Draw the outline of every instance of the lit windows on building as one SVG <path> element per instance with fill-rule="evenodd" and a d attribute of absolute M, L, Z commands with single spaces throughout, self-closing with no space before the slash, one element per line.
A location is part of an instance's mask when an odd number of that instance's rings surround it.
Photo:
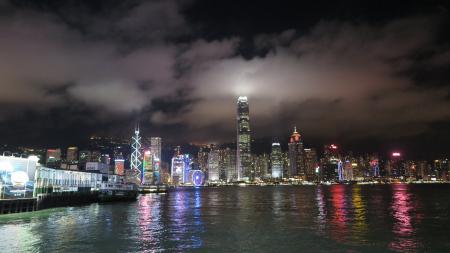
<path fill-rule="evenodd" d="M 251 180 L 253 176 L 252 174 L 251 161 L 251 133 L 250 129 L 249 116 L 249 106 L 247 97 L 243 96 L 238 97 L 237 108 L 237 153 L 236 158 L 237 176 L 238 180 Z"/>
<path fill-rule="evenodd" d="M 275 179 L 281 179 L 283 176 L 283 168 L 282 153 L 280 143 L 272 143 L 271 162 L 272 178 Z"/>

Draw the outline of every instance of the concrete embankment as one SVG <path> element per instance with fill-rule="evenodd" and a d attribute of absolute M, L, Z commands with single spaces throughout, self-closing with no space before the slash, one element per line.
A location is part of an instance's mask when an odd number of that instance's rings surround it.
<path fill-rule="evenodd" d="M 0 214 L 8 214 L 34 211 L 58 207 L 82 205 L 99 202 L 104 202 L 127 201 L 136 200 L 137 195 L 137 191 L 129 192 L 125 193 L 121 192 L 117 192 L 85 191 L 81 190 L 76 192 L 59 192 L 41 193 L 35 198 L 4 199 L 0 200 Z"/>
<path fill-rule="evenodd" d="M 26 212 L 34 211 L 38 210 L 37 207 L 37 199 L 35 198 L 23 198 L 21 199 L 4 199 L 0 200 L 0 215 L 3 214 Z"/>

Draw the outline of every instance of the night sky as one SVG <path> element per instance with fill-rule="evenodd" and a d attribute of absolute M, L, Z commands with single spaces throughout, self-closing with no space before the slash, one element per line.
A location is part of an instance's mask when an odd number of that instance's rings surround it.
<path fill-rule="evenodd" d="M 236 134 L 236 100 L 239 95 L 248 95 L 253 137 L 268 143 L 276 137 L 284 143 L 296 124 L 307 146 L 319 147 L 326 143 L 337 143 L 349 150 L 386 152 L 397 148 L 413 157 L 440 158 L 450 153 L 450 9 L 444 1 L 405 1 L 395 4 L 390 1 L 310 1 L 173 1 L 100 1 L 96 0 L 76 1 L 8 1 L 0 0 L 0 143 L 35 146 L 78 145 L 94 134 L 125 137 L 130 137 L 135 121 L 139 120 L 144 136 L 160 136 L 168 143 L 186 143 L 233 142 Z"/>

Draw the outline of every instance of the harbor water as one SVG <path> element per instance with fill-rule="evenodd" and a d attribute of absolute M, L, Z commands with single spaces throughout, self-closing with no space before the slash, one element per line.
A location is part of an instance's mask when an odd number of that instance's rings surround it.
<path fill-rule="evenodd" d="M 49 209 L 41 211 L 0 216 L 0 252 L 281 252 L 450 252 L 450 184 L 414 185 L 394 184 L 389 185 L 271 186 L 237 186 L 202 188 L 183 188 L 172 190 L 165 194 L 154 194 L 140 195 L 136 202 L 98 203 L 81 206 Z"/>

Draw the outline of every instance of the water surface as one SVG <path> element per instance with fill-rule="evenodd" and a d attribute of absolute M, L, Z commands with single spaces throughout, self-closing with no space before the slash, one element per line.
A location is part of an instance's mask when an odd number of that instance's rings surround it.
<path fill-rule="evenodd" d="M 17 214 L 0 216 L 0 252 L 280 252 L 450 252 L 450 185 L 399 185 L 276 186 L 256 187 L 186 188 L 161 195 L 141 195 L 137 202 L 102 204 L 93 204 L 86 206 L 51 209 L 33 213 Z"/>

